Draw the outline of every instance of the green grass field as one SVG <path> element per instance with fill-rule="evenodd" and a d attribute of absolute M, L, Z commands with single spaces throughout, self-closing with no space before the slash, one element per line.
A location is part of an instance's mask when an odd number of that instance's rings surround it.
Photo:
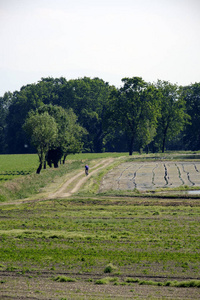
<path fill-rule="evenodd" d="M 3 207 L 1 211 L 1 223 L 0 227 L 1 243 L 0 256 L 5 265 L 5 269 L 17 268 L 20 272 L 25 268 L 30 270 L 43 268 L 44 271 L 54 268 L 60 271 L 65 270 L 70 270 L 74 272 L 86 272 L 93 273 L 102 272 L 105 266 L 110 262 L 117 266 L 120 273 L 126 275 L 127 271 L 133 276 L 151 275 L 195 278 L 199 276 L 199 257 L 200 207 L 190 207 L 182 205 L 178 207 L 170 206 L 143 206 L 142 202 L 134 206 L 134 199 L 129 201 L 111 200 L 75 199 L 73 200 L 59 200 L 40 202 L 33 205 L 29 204 L 19 206 Z"/>
<path fill-rule="evenodd" d="M 34 172 L 37 166 L 38 162 L 38 156 L 34 154 L 31 154 L 27 155 L 0 155 L 0 182 L 10 180 L 19 176 L 26 175 L 30 174 Z"/>
<path fill-rule="evenodd" d="M 199 241 L 200 223 L 200 203 L 192 207 L 184 203 L 178 206 L 174 206 L 167 201 L 165 206 L 159 200 L 155 206 L 154 199 L 144 206 L 143 199 L 137 199 L 137 203 L 132 199 L 80 199 L 75 198 L 66 200 L 55 200 L 31 203 L 18 206 L 2 206 L 0 214 L 0 259 L 0 275 L 6 274 L 6 279 L 1 286 L 6 286 L 8 279 L 16 277 L 20 280 L 29 280 L 47 276 L 45 285 L 51 285 L 51 278 L 55 280 L 55 290 L 59 282 L 75 282 L 79 287 L 90 281 L 90 290 L 96 285 L 107 285 L 115 291 L 115 286 L 127 286 L 128 291 L 139 285 L 144 286 L 157 286 L 158 292 L 162 295 L 161 286 L 168 286 L 172 288 L 179 287 L 194 287 L 190 292 L 192 296 L 200 285 L 199 275 L 200 263 L 199 257 L 200 245 Z M 109 299 L 105 296 L 87 299 Z M 70 299 L 85 299 L 78 296 Z M 142 299 L 138 295 L 135 299 Z M 48 293 L 45 299 L 49 299 Z M 41 285 L 39 290 L 43 291 Z"/>

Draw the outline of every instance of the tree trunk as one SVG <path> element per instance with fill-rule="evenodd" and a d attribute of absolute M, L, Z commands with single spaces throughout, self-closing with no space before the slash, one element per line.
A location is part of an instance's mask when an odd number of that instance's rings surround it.
<path fill-rule="evenodd" d="M 129 150 L 129 155 L 132 155 L 133 151 L 134 137 L 132 136 L 130 141 Z"/>
<path fill-rule="evenodd" d="M 64 155 L 63 160 L 63 164 L 65 164 L 65 162 L 67 155 Z"/>
<path fill-rule="evenodd" d="M 40 174 L 40 172 L 42 168 L 42 164 L 41 162 L 36 172 L 38 174 Z"/>
<path fill-rule="evenodd" d="M 54 168 L 58 168 L 59 166 L 58 167 L 58 162 L 56 161 L 52 162 L 54 163 Z"/>
<path fill-rule="evenodd" d="M 165 138 L 164 136 L 162 147 L 162 153 L 166 152 L 165 151 Z"/>
<path fill-rule="evenodd" d="M 149 143 L 146 147 L 146 154 L 149 154 Z"/>
<path fill-rule="evenodd" d="M 48 161 L 48 164 L 51 169 L 52 167 L 52 162 L 50 161 Z"/>
<path fill-rule="evenodd" d="M 163 139 L 162 148 L 162 153 L 166 152 L 165 151 L 166 135 L 167 131 L 168 130 L 165 130 Z"/>
<path fill-rule="evenodd" d="M 165 151 L 166 138 L 169 125 L 168 122 L 164 130 L 164 132 L 163 136 L 164 134 L 163 138 L 162 151 L 163 154 Z"/>

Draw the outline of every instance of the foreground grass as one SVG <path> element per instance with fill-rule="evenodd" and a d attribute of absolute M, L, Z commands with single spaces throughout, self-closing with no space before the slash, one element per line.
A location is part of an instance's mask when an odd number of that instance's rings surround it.
<path fill-rule="evenodd" d="M 144 206 L 142 200 L 136 207 L 133 200 L 128 203 L 120 201 L 88 199 L 59 200 L 40 202 L 18 206 L 1 207 L 0 218 L 0 245 L 1 269 L 10 271 L 17 270 L 21 272 L 35 270 L 55 270 L 59 272 L 75 273 L 104 274 L 105 267 L 110 263 L 117 267 L 114 273 L 126 276 L 142 276 L 177 277 L 181 279 L 188 278 L 198 279 L 200 263 L 199 258 L 200 207 L 190 207 L 182 205 L 177 207 L 169 206 Z"/>
<path fill-rule="evenodd" d="M 53 293 L 55 299 L 84 299 L 87 294 L 87 299 L 125 299 L 150 299 L 162 299 L 167 291 L 170 299 L 198 299 L 198 289 L 200 285 L 199 276 L 200 263 L 199 259 L 200 243 L 200 198 L 163 197 L 143 195 L 135 191 L 131 194 L 125 193 L 121 195 L 97 194 L 99 183 L 106 170 L 102 170 L 96 175 L 91 177 L 78 195 L 68 199 L 37 201 L 19 205 L 6 205 L 6 197 L 0 208 L 0 272 L 1 277 L 0 286 L 5 296 L 12 296 L 12 299 L 35 297 L 39 299 L 53 299 Z M 8 195 L 15 199 L 38 192 L 51 182 L 83 169 L 86 162 L 93 166 L 100 157 L 81 155 L 77 161 L 73 155 L 66 165 L 56 169 L 47 169 L 38 176 L 35 174 L 21 175 L 16 179 L 6 182 L 16 187 L 14 191 Z M 110 291 L 112 286 L 113 296 L 108 296 L 106 286 Z M 58 291 L 63 284 L 62 291 L 59 298 Z M 181 290 L 191 290 L 186 292 Z"/>

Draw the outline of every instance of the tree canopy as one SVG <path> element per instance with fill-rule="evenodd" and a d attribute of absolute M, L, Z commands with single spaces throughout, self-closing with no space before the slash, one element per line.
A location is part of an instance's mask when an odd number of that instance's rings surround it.
<path fill-rule="evenodd" d="M 40 113 L 31 111 L 23 127 L 26 132 L 31 138 L 31 142 L 35 147 L 37 150 L 38 155 L 40 164 L 37 170 L 37 173 L 40 173 L 42 166 L 46 167 L 46 164 L 47 154 L 50 148 L 53 147 L 54 143 L 55 143 L 58 136 L 58 129 L 57 124 L 54 118 L 47 113 L 49 112 L 45 112 L 41 114 Z"/>
<path fill-rule="evenodd" d="M 77 122 L 77 118 L 72 109 L 66 110 L 59 106 L 55 106 L 51 105 L 44 105 L 35 111 L 30 111 L 28 116 L 23 127 L 27 134 L 30 138 L 30 142 L 36 147 L 39 158 L 40 164 L 37 173 L 39 173 L 43 164 L 46 168 L 46 161 L 51 168 L 53 162 L 54 167 L 58 167 L 58 163 L 64 155 L 64 161 L 68 154 L 72 153 L 76 153 L 81 151 L 83 145 L 82 140 L 82 136 L 87 133 L 85 129 L 80 126 Z"/>
<path fill-rule="evenodd" d="M 61 155 L 65 160 L 66 154 L 78 151 L 91 152 L 114 151 L 129 151 L 130 155 L 134 151 L 144 149 L 152 151 L 163 151 L 171 149 L 196 150 L 200 148 L 199 119 L 200 84 L 196 83 L 189 86 L 183 87 L 160 80 L 156 83 L 145 82 L 141 77 L 123 78 L 121 88 L 112 87 L 102 79 L 85 77 L 71 80 L 67 80 L 63 77 L 58 78 L 46 77 L 35 83 L 24 86 L 18 91 L 5 93 L 0 99 L 0 153 L 32 153 L 36 150 L 34 145 L 28 142 L 23 126 L 31 111 L 41 114 L 46 112 L 56 120 L 58 132 L 56 146 L 51 146 L 48 152 L 48 162 L 55 165 Z"/>
<path fill-rule="evenodd" d="M 77 153 L 82 150 L 83 146 L 82 138 L 87 135 L 87 131 L 77 123 L 77 117 L 71 108 L 67 110 L 59 106 L 49 104 L 51 105 L 44 105 L 39 108 L 38 111 L 40 114 L 46 112 L 55 119 L 57 126 L 58 130 L 58 134 L 55 142 L 50 148 L 47 159 L 50 166 L 53 162 L 54 167 L 58 167 L 58 163 L 61 158 L 64 157 L 63 160 L 64 162 L 67 155 L 73 153 Z"/>
<path fill-rule="evenodd" d="M 158 124 L 157 133 L 155 141 L 157 144 L 158 149 L 161 149 L 164 153 L 167 141 L 174 139 L 184 128 L 184 127 L 187 122 L 189 117 L 186 111 L 185 102 L 182 93 L 181 95 L 181 90 L 176 84 L 172 84 L 166 81 L 158 81 L 156 85 L 159 92 L 159 97 L 161 105 L 161 112 L 160 116 L 158 120 Z"/>
<path fill-rule="evenodd" d="M 159 112 L 159 103 L 157 95 L 157 91 L 154 86 L 147 83 L 140 77 L 136 77 L 132 78 L 126 78 L 122 79 L 124 86 L 118 90 L 113 91 L 110 96 L 109 108 L 109 112 L 110 126 L 115 126 L 120 128 L 125 131 L 127 138 L 129 149 L 129 154 L 132 155 L 134 143 L 137 143 L 137 148 L 139 149 L 143 148 L 151 142 L 156 133 L 157 120 Z"/>
<path fill-rule="evenodd" d="M 189 86 L 183 87 L 182 90 L 182 94 L 185 101 L 186 109 L 187 113 L 189 116 L 189 122 L 186 124 L 183 137 L 184 143 L 185 145 L 186 143 L 187 148 L 193 150 L 199 150 L 200 148 L 200 83 L 196 83 Z"/>

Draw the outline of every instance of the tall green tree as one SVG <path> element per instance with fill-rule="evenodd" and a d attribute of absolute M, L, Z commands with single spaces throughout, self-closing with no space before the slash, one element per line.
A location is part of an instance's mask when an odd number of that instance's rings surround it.
<path fill-rule="evenodd" d="M 88 134 L 84 142 L 84 147 L 85 151 L 94 152 L 102 152 L 104 147 L 104 143 L 105 133 L 103 129 L 103 124 L 108 103 L 108 97 L 110 92 L 110 88 L 109 84 L 98 78 L 91 79 L 87 77 L 78 79 L 70 80 L 59 89 L 59 99 L 57 103 L 60 106 L 67 109 L 71 107 L 78 118 L 78 123 L 88 131 Z"/>
<path fill-rule="evenodd" d="M 185 100 L 181 94 L 181 90 L 176 84 L 172 84 L 166 81 L 161 81 L 159 80 L 156 85 L 157 90 L 158 88 L 160 98 L 161 108 L 161 114 L 158 120 L 157 134 L 155 140 L 156 146 L 164 152 L 165 148 L 167 142 L 173 139 L 183 130 L 185 125 L 188 120 L 188 114 L 186 113 Z"/>
<path fill-rule="evenodd" d="M 42 168 L 42 166 L 46 167 L 46 164 L 47 154 L 49 150 L 54 144 L 56 141 L 58 135 L 58 131 L 57 124 L 54 118 L 51 116 L 46 112 L 40 114 L 37 112 L 32 112 L 34 111 L 30 112 L 28 117 L 23 127 L 23 128 L 26 132 L 31 138 L 31 142 L 37 150 L 37 153 L 39 157 L 39 166 L 37 170 L 38 175 L 39 174 Z"/>
<path fill-rule="evenodd" d="M 7 137 L 8 149 L 9 153 L 24 153 L 25 149 L 24 146 L 26 143 L 26 136 L 24 131 L 22 127 L 27 117 L 30 110 L 35 110 L 43 104 L 38 92 L 37 86 L 34 84 L 32 85 L 27 85 L 26 87 L 22 87 L 20 91 L 15 91 L 12 95 L 12 100 L 7 117 Z"/>
<path fill-rule="evenodd" d="M 59 106 L 48 104 L 50 105 L 43 105 L 37 110 L 39 114 L 46 112 L 55 119 L 56 123 L 57 123 L 58 133 L 57 137 L 55 141 L 51 146 L 48 152 L 47 160 L 49 165 L 54 164 L 54 167 L 58 167 L 58 163 L 63 156 L 63 163 L 64 163 L 67 155 L 73 153 L 77 153 L 81 151 L 83 146 L 83 137 L 87 134 L 86 130 L 77 123 L 77 117 L 71 108 L 67 110 Z"/>
<path fill-rule="evenodd" d="M 190 122 L 186 124 L 186 129 L 185 127 L 183 139 L 184 141 L 185 149 L 195 150 L 199 150 L 200 148 L 200 83 L 196 83 L 188 86 L 183 87 L 182 90 L 182 94 L 184 99 L 186 103 L 186 109 L 187 113 L 190 117 Z"/>
<path fill-rule="evenodd" d="M 41 106 L 45 104 L 55 103 L 58 99 L 59 90 L 63 84 L 67 82 L 63 77 L 55 79 L 50 77 L 48 78 L 42 78 L 38 83 L 30 84 L 23 86 L 19 91 L 15 91 L 12 95 L 8 113 L 7 118 L 7 137 L 8 149 L 9 153 L 21 153 L 25 152 L 26 137 L 24 131 L 22 127 L 28 115 L 29 111 L 38 109 Z M 28 148 L 31 152 L 34 150 Z"/>
<path fill-rule="evenodd" d="M 12 97 L 12 93 L 8 92 L 6 93 L 5 93 L 3 97 L 0 97 L 0 153 L 5 153 L 7 149 L 6 135 L 7 129 L 7 124 L 6 120 L 11 102 Z"/>
<path fill-rule="evenodd" d="M 12 95 L 12 100 L 7 119 L 7 134 L 6 138 L 7 140 L 9 153 L 22 153 L 28 151 L 33 151 L 33 148 L 23 148 L 26 143 L 26 137 L 24 132 L 22 126 L 26 119 L 30 110 L 35 110 L 42 106 L 51 104 L 54 105 L 61 106 L 65 109 L 72 108 L 78 119 L 78 123 L 87 130 L 89 134 L 84 138 L 84 147 L 85 151 L 96 152 L 103 152 L 105 133 L 103 129 L 103 123 L 107 107 L 107 103 L 109 92 L 109 84 L 98 78 L 91 79 L 87 77 L 68 81 L 64 78 L 49 78 L 43 78 L 37 83 L 24 86 L 19 91 L 15 91 Z"/>
<path fill-rule="evenodd" d="M 159 105 L 157 93 L 158 93 L 154 86 L 147 83 L 140 77 L 134 77 L 132 78 L 126 78 L 122 79 L 123 87 L 118 90 L 114 90 L 111 94 L 110 98 L 109 107 L 108 117 L 110 120 L 110 126 L 112 127 L 119 128 L 125 132 L 127 137 L 128 141 L 129 154 L 132 155 L 133 150 L 134 146 L 139 150 L 147 145 L 153 138 L 155 134 L 155 130 L 157 125 L 157 120 L 159 113 Z"/>

